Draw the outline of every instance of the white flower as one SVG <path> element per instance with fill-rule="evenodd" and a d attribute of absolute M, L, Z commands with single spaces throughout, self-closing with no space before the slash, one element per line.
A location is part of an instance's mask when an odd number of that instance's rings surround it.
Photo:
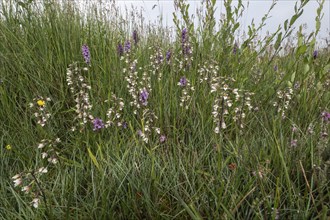
<path fill-rule="evenodd" d="M 48 172 L 47 168 L 43 167 L 39 168 L 38 172 L 41 173 L 47 173 Z"/>
<path fill-rule="evenodd" d="M 52 158 L 48 158 L 48 162 L 53 163 L 51 164 L 56 164 L 58 161 L 56 157 L 50 157 Z"/>
<path fill-rule="evenodd" d="M 159 134 L 160 134 L 160 128 L 155 128 L 156 133 Z"/>
<path fill-rule="evenodd" d="M 44 152 L 40 155 L 42 155 L 42 159 L 46 158 L 48 155 L 46 152 Z"/>
<path fill-rule="evenodd" d="M 27 193 L 31 190 L 31 186 L 26 186 L 22 187 L 21 191 Z"/>
<path fill-rule="evenodd" d="M 39 149 L 44 147 L 46 145 L 44 143 L 40 143 L 38 146 Z"/>
<path fill-rule="evenodd" d="M 40 198 L 36 198 L 31 201 L 33 202 L 31 202 L 34 208 L 38 208 L 40 200 L 38 199 Z"/>
<path fill-rule="evenodd" d="M 16 175 L 11 178 L 13 179 L 17 179 L 21 177 L 21 175 L 20 174 L 16 174 Z"/>
<path fill-rule="evenodd" d="M 13 181 L 14 183 L 14 187 L 18 186 L 22 184 L 22 178 L 18 178 Z"/>

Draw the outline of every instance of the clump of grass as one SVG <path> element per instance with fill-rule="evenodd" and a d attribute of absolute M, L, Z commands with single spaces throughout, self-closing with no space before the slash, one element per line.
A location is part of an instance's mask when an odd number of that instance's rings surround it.
<path fill-rule="evenodd" d="M 204 1 L 205 10 L 199 10 L 199 26 L 195 28 L 187 9 L 189 5 L 184 1 L 175 1 L 174 22 L 177 28 L 173 34 L 167 28 L 147 26 L 139 21 L 136 13 L 129 14 L 131 22 L 127 23 L 122 15 L 106 17 L 106 12 L 97 7 L 83 15 L 74 3 L 46 1 L 38 3 L 32 1 L 20 2 L 2 2 L 0 25 L 0 57 L 0 94 L 1 145 L 0 216 L 7 219 L 72 218 L 105 219 L 109 218 L 130 219 L 186 218 L 229 219 L 279 218 L 292 219 L 326 218 L 330 215 L 329 208 L 330 193 L 328 188 L 330 159 L 329 146 L 329 99 L 330 59 L 329 48 L 316 49 L 324 1 L 319 2 L 315 31 L 306 37 L 299 28 L 297 41 L 290 40 L 295 22 L 301 15 L 308 1 L 297 1 L 293 16 L 287 19 L 277 31 L 263 38 L 258 35 L 275 3 L 271 7 L 259 26 L 250 25 L 248 35 L 239 39 L 235 38 L 244 8 L 241 0 L 233 10 L 232 0 L 225 3 L 226 14 L 221 20 L 218 28 L 214 17 L 216 1 Z M 112 3 L 109 13 L 119 15 L 119 9 Z"/>

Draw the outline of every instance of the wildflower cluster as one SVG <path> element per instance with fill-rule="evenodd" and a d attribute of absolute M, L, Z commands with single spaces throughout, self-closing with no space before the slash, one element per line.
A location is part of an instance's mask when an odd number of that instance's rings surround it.
<path fill-rule="evenodd" d="M 143 110 L 142 119 L 142 129 L 140 130 L 138 130 L 138 134 L 142 139 L 145 143 L 148 143 L 153 130 L 157 135 L 160 135 L 160 128 L 158 127 L 153 126 L 155 121 L 158 119 L 154 112 L 147 108 Z M 165 141 L 164 135 L 161 135 L 160 141 L 163 142 Z"/>
<path fill-rule="evenodd" d="M 150 57 L 151 63 L 142 74 L 140 77 L 138 71 L 144 69 L 141 67 L 137 68 L 137 61 L 136 59 L 132 61 L 127 69 L 125 67 L 123 70 L 127 84 L 128 91 L 132 99 L 129 103 L 133 108 L 133 113 L 141 118 L 141 129 L 137 132 L 139 137 L 141 137 L 144 142 L 148 143 L 153 130 L 159 135 L 160 133 L 160 128 L 154 126 L 155 120 L 158 119 L 154 112 L 148 108 L 150 94 L 152 90 L 151 85 L 151 75 L 156 74 L 159 68 L 163 61 L 163 57 L 161 51 L 157 50 L 156 54 Z M 108 126 L 116 121 L 117 125 L 120 126 L 126 127 L 128 123 L 119 121 L 121 116 L 121 112 L 123 109 L 124 103 L 122 99 L 112 98 L 117 101 L 113 108 L 109 109 L 108 114 L 109 123 L 107 123 L 107 127 Z M 164 139 L 165 136 L 161 138 Z"/>
<path fill-rule="evenodd" d="M 252 174 L 254 176 L 259 178 L 260 179 L 264 179 L 271 171 L 266 165 L 266 167 L 262 165 L 259 165 L 257 169 L 258 170 L 253 171 Z"/>
<path fill-rule="evenodd" d="M 293 124 L 292 127 L 291 132 L 292 130 L 292 133 L 289 145 L 291 146 L 289 147 L 297 147 L 298 145 L 299 134 L 299 130 L 296 124 Z"/>
<path fill-rule="evenodd" d="M 31 204 L 34 208 L 38 208 L 40 203 L 40 199 L 45 196 L 41 187 L 41 182 L 40 180 L 42 175 L 48 172 L 47 168 L 46 167 L 42 167 L 40 168 L 32 171 L 26 172 L 22 172 L 13 176 L 12 178 L 14 185 L 14 187 L 20 187 L 22 192 L 23 192 L 30 195 L 33 199 L 32 198 Z"/>
<path fill-rule="evenodd" d="M 139 95 L 138 85 L 138 81 L 139 79 L 137 69 L 136 71 L 137 60 L 134 60 L 131 65 L 130 64 L 128 71 L 125 67 L 123 70 L 124 74 L 127 74 L 127 76 L 125 76 L 125 80 L 127 81 L 127 87 L 128 91 L 132 98 L 132 100 L 130 103 L 130 105 L 136 107 L 136 109 L 138 109 L 140 108 Z M 134 114 L 137 114 L 136 110 L 135 109 Z"/>
<path fill-rule="evenodd" d="M 93 116 L 90 114 L 92 106 L 89 99 L 89 91 L 91 88 L 87 83 L 83 75 L 83 73 L 85 73 L 89 70 L 86 67 L 82 69 L 78 67 L 77 63 L 74 63 L 69 65 L 67 69 L 67 84 L 74 98 L 75 104 L 75 111 L 77 115 L 74 120 L 74 121 L 78 121 L 80 128 L 84 128 L 88 121 L 93 120 Z M 71 130 L 75 132 L 76 128 L 74 125 Z"/>
<path fill-rule="evenodd" d="M 232 84 L 236 81 L 232 78 L 212 77 L 211 93 L 215 93 L 215 98 L 213 104 L 212 114 L 215 125 L 215 133 L 220 133 L 220 130 L 226 129 L 228 125 L 228 122 L 231 123 L 231 119 L 240 129 L 244 128 L 244 120 L 247 112 L 252 110 L 251 99 L 252 93 L 236 88 L 232 88 L 231 84 Z"/>
<path fill-rule="evenodd" d="M 330 112 L 324 111 L 321 114 L 322 121 L 321 126 L 321 136 L 325 141 L 326 139 L 326 145 L 328 141 L 327 136 L 328 138 L 328 130 L 330 127 Z"/>
<path fill-rule="evenodd" d="M 207 82 L 205 83 L 210 83 L 211 79 L 216 77 L 219 71 L 219 66 L 213 62 L 208 62 L 208 61 L 201 65 L 199 63 L 198 67 L 199 66 L 197 71 L 199 75 L 199 82 L 202 83 Z"/>
<path fill-rule="evenodd" d="M 189 39 L 188 32 L 186 28 L 183 28 L 181 35 L 182 52 L 183 55 L 186 56 L 191 54 L 192 53 L 190 43 L 189 44 Z"/>
<path fill-rule="evenodd" d="M 180 59 L 176 58 L 176 62 L 177 60 L 179 70 L 188 70 L 193 60 L 193 48 L 189 41 L 189 37 L 188 30 L 185 28 L 184 27 L 181 33 L 181 49 L 180 54 L 182 55 L 182 59 Z"/>
<path fill-rule="evenodd" d="M 126 40 L 124 46 L 124 51 L 125 53 L 129 53 L 131 49 L 131 44 L 129 40 Z"/>
<path fill-rule="evenodd" d="M 142 129 L 138 130 L 138 134 L 142 139 L 146 143 L 148 143 L 152 130 L 156 131 L 157 134 L 160 134 L 160 129 L 153 126 L 154 122 L 157 118 L 153 111 L 148 108 L 148 104 L 151 90 L 151 84 L 150 71 L 144 71 L 141 77 L 138 76 L 137 65 L 137 60 L 133 60 L 128 69 L 124 68 L 123 71 L 126 75 L 125 79 L 127 82 L 127 86 L 129 94 L 131 95 L 132 101 L 130 101 L 130 105 L 134 108 L 132 113 L 136 115 L 141 116 Z M 118 110 L 115 117 L 119 117 L 117 119 L 121 116 L 119 112 L 122 111 L 124 104 L 122 100 L 120 100 L 117 105 Z M 117 122 L 117 126 L 118 125 L 128 126 L 126 123 Z M 114 112 L 113 109 L 107 113 L 111 113 L 112 116 Z M 138 70 L 142 70 L 141 66 Z"/>
<path fill-rule="evenodd" d="M 156 49 L 154 54 L 150 56 L 150 67 L 149 65 L 150 70 L 149 70 L 151 74 L 155 75 L 157 74 L 159 82 L 162 78 L 162 71 L 160 71 L 160 67 L 161 69 L 163 62 L 164 64 L 164 60 L 163 51 L 162 53 L 161 49 Z"/>
<path fill-rule="evenodd" d="M 128 40 L 126 40 L 123 44 L 119 42 L 117 46 L 117 52 L 120 58 L 120 60 L 126 59 L 125 60 L 125 62 L 128 63 L 129 57 L 131 50 L 131 42 Z"/>
<path fill-rule="evenodd" d="M 41 96 L 38 97 L 33 99 L 33 102 L 29 103 L 29 107 L 35 112 L 33 114 L 36 119 L 37 119 L 37 123 L 43 127 L 44 127 L 47 121 L 50 117 L 51 115 L 48 110 L 47 107 L 47 102 L 50 102 L 51 100 L 49 97 L 45 98 L 44 98 Z"/>
<path fill-rule="evenodd" d="M 251 69 L 251 74 L 252 80 L 256 86 L 259 83 L 262 78 L 262 71 L 261 71 L 259 66 L 261 65 L 257 63 L 253 65 Z M 276 72 L 275 76 L 277 81 L 279 81 L 283 78 L 284 74 L 284 73 L 280 72 L 282 73 Z"/>
<path fill-rule="evenodd" d="M 290 102 L 291 102 L 292 97 L 293 93 L 293 89 L 290 87 L 288 87 L 282 90 L 277 91 L 277 100 L 273 102 L 273 106 L 276 107 L 277 107 L 277 112 L 280 113 L 283 119 L 286 117 L 286 111 L 288 110 Z"/>
<path fill-rule="evenodd" d="M 186 108 L 184 109 L 188 109 L 191 101 L 191 93 L 196 89 L 192 86 L 191 86 L 190 82 L 184 75 L 179 81 L 177 85 L 178 85 L 182 88 L 180 100 L 180 106 Z"/>
<path fill-rule="evenodd" d="M 57 145 L 61 142 L 59 138 L 54 139 L 56 140 L 43 139 L 38 145 L 38 149 L 40 149 L 42 150 L 41 155 L 42 159 L 47 159 L 47 161 L 51 164 L 57 164 L 58 162 L 58 156 L 59 154 Z"/>
<path fill-rule="evenodd" d="M 111 107 L 108 109 L 107 114 L 107 120 L 105 124 L 105 126 L 106 128 L 114 125 L 119 127 L 123 126 L 124 128 L 126 124 L 123 120 L 122 122 L 122 117 L 124 106 L 124 102 L 122 98 L 118 98 L 115 94 L 113 94 L 111 100 L 110 99 Z M 107 99 L 105 102 L 109 102 Z"/>
<path fill-rule="evenodd" d="M 49 171 L 48 170 L 47 167 L 41 166 L 40 168 L 29 171 L 24 171 L 20 173 L 13 176 L 12 179 L 15 187 L 20 187 L 22 191 L 28 194 L 32 197 L 31 205 L 36 208 L 38 208 L 40 203 L 40 198 L 43 197 L 46 203 L 45 195 L 41 186 L 41 176 Z M 60 141 L 58 137 L 55 141 L 44 139 L 38 144 L 38 149 L 41 149 L 41 158 L 48 161 L 49 165 L 58 163 L 58 155 L 57 146 Z M 47 102 L 52 100 L 49 98 L 44 98 L 40 96 L 32 100 L 34 101 L 29 104 L 30 108 L 34 109 L 35 111 L 33 115 L 39 120 L 36 122 L 42 126 L 45 126 L 47 120 L 51 116 L 47 109 Z M 9 151 L 12 147 L 8 144 L 7 148 Z"/>
<path fill-rule="evenodd" d="M 20 187 L 22 192 L 29 194 L 32 198 L 31 205 L 36 208 L 38 208 L 40 203 L 41 197 L 43 197 L 46 203 L 46 197 L 43 189 L 41 185 L 42 181 L 41 177 L 48 172 L 48 166 L 57 164 L 59 160 L 58 144 L 61 142 L 59 138 L 54 139 L 56 140 L 42 139 L 37 148 L 41 150 L 41 157 L 43 160 L 47 160 L 48 164 L 46 167 L 42 166 L 38 168 L 31 171 L 25 171 L 15 175 L 12 178 L 15 187 Z"/>
<path fill-rule="evenodd" d="M 319 159 L 320 159 L 320 166 L 318 166 L 314 165 L 317 170 L 317 175 L 318 179 L 326 184 L 328 184 L 328 183 L 330 176 L 330 144 L 329 140 L 330 122 L 330 112 L 326 111 L 322 111 L 320 117 L 321 115 L 320 120 L 321 121 L 320 126 L 320 137 L 318 143 L 316 147 Z"/>
<path fill-rule="evenodd" d="M 135 107 L 133 113 L 137 115 L 137 111 L 142 107 L 148 105 L 149 94 L 151 91 L 150 77 L 146 71 L 142 73 L 141 81 L 136 70 L 137 60 L 134 60 L 129 68 L 129 70 L 123 69 L 124 73 L 128 73 L 128 74 L 125 78 L 128 84 L 127 85 L 128 90 L 132 98 L 132 100 L 130 103 L 131 106 Z M 142 69 L 141 67 L 140 70 Z"/>

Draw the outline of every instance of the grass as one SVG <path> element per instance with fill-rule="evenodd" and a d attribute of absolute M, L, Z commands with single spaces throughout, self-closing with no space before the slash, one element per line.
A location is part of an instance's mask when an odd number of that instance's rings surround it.
<path fill-rule="evenodd" d="M 206 2 L 204 15 L 199 18 L 202 25 L 195 27 L 186 9 L 188 4 L 180 0 L 174 21 L 177 29 L 173 32 L 163 27 L 143 24 L 137 14 L 132 13 L 128 23 L 122 16 L 117 16 L 118 10 L 114 5 L 108 13 L 97 8 L 90 10 L 86 15 L 80 12 L 74 3 L 58 4 L 52 1 L 45 1 L 39 4 L 32 1 L 21 2 L 9 1 L 1 7 L 0 30 L 0 103 L 0 162 L 0 219 L 277 219 L 329 219 L 329 143 L 330 57 L 329 48 L 317 49 L 317 39 L 324 0 L 320 2 L 316 17 L 316 30 L 308 36 L 299 29 L 294 40 L 293 27 L 308 1 L 299 1 L 293 15 L 274 33 L 262 38 L 258 36 L 261 26 L 251 26 L 246 37 L 234 38 L 240 27 L 238 21 L 244 9 L 239 1 L 235 12 L 230 1 L 226 1 L 226 18 L 217 23 L 211 15 L 215 13 L 215 1 Z M 89 55 L 82 56 L 82 45 L 87 45 Z M 100 129 L 94 126 L 96 118 L 101 119 Z M 125 48 L 121 56 L 118 51 L 119 43 Z M 135 43 L 133 33 L 136 29 L 139 40 Z M 87 115 L 79 118 L 78 113 Z M 90 63 L 84 61 L 90 56 Z M 16 179 L 11 178 L 20 173 Z"/>

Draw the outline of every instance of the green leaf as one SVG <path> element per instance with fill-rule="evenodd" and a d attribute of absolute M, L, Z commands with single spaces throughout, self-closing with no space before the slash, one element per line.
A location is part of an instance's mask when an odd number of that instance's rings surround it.
<path fill-rule="evenodd" d="M 299 46 L 296 52 L 296 57 L 298 57 L 306 52 L 307 48 L 307 46 L 306 45 L 302 45 L 300 46 Z"/>
<path fill-rule="evenodd" d="M 291 18 L 290 22 L 290 26 L 292 26 L 292 25 L 296 20 L 298 17 L 299 16 L 295 15 Z"/>
<path fill-rule="evenodd" d="M 304 66 L 303 72 L 305 75 L 308 71 L 309 73 L 310 68 L 308 64 L 306 63 Z"/>
<path fill-rule="evenodd" d="M 281 32 L 277 35 L 277 39 L 274 46 L 274 47 L 276 51 L 279 47 L 282 39 L 282 32 Z"/>
<path fill-rule="evenodd" d="M 286 21 L 285 19 L 284 26 L 285 31 L 289 28 L 287 26 L 288 22 L 288 18 Z"/>
<path fill-rule="evenodd" d="M 303 8 L 300 13 L 296 14 L 293 16 L 292 17 L 290 21 L 290 26 L 292 26 L 298 18 L 302 15 L 303 11 Z"/>
<path fill-rule="evenodd" d="M 93 163 L 97 168 L 100 172 L 100 169 L 101 171 L 100 166 L 96 158 L 91 151 L 90 148 L 87 148 L 89 156 L 91 159 Z"/>
<path fill-rule="evenodd" d="M 319 19 L 317 19 L 316 22 L 316 31 L 320 30 L 321 23 Z"/>
<path fill-rule="evenodd" d="M 239 27 L 240 23 L 238 21 L 234 26 L 232 31 L 235 32 L 238 27 Z"/>

